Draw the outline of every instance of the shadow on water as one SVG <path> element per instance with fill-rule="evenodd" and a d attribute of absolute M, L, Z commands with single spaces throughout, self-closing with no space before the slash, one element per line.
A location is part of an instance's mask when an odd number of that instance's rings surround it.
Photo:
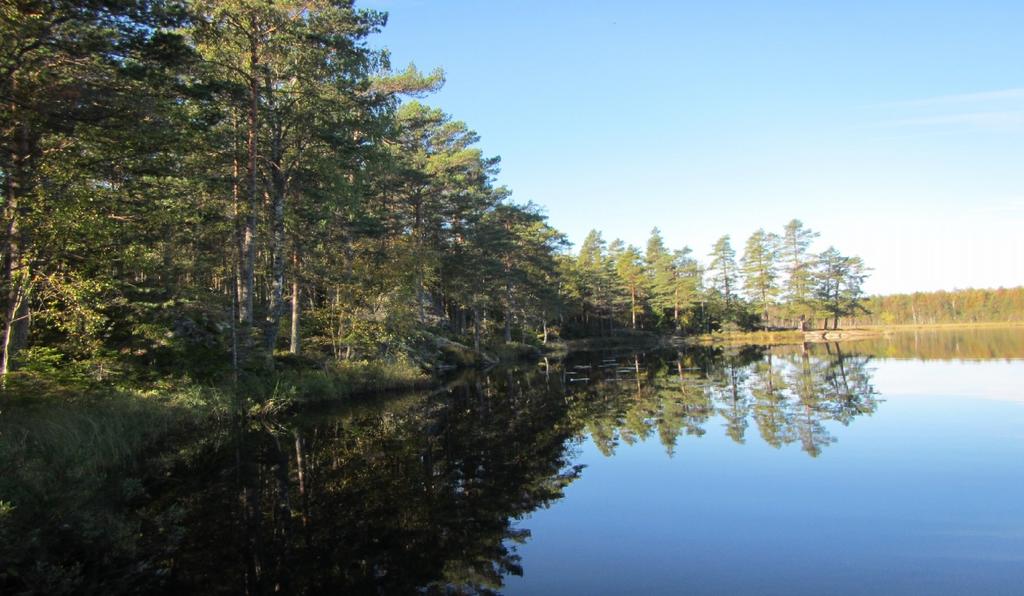
<path fill-rule="evenodd" d="M 235 441 L 174 475 L 191 480 L 176 501 L 189 503 L 182 525 L 188 531 L 174 559 L 167 586 L 173 591 L 203 589 L 254 593 L 331 591 L 404 593 L 420 589 L 430 592 L 486 592 L 500 589 L 505 575 L 522 573 L 515 546 L 529 536 L 511 522 L 562 497 L 562 490 L 583 472 L 571 464 L 575 446 L 587 436 L 610 456 L 620 442 L 631 444 L 656 435 L 670 456 L 683 436 L 700 437 L 723 420 L 725 435 L 742 444 L 753 427 L 772 446 L 796 443 L 814 457 L 835 440 L 824 425 L 830 420 L 845 424 L 878 408 L 870 379 L 870 357 L 844 354 L 839 346 L 829 347 L 832 353 L 819 355 L 806 351 L 778 355 L 764 348 L 730 353 L 707 349 L 677 353 L 588 353 L 524 369 L 505 369 L 468 377 L 446 390 L 312 415 L 283 424 L 251 424 L 235 430 Z"/>
<path fill-rule="evenodd" d="M 190 473 L 189 498 L 193 504 L 184 525 L 191 529 L 174 564 L 170 589 L 257 593 L 277 592 L 406 593 L 420 589 L 440 592 L 455 585 L 459 591 L 485 592 L 501 586 L 503 575 L 521 573 L 514 546 L 529 534 L 512 528 L 511 519 L 553 502 L 580 471 L 569 463 L 566 441 L 573 435 L 563 400 L 545 400 L 530 387 L 530 379 L 512 372 L 476 377 L 440 393 L 411 395 L 385 403 L 345 409 L 278 425 L 255 423 L 236 429 L 236 442 Z"/>
<path fill-rule="evenodd" d="M 574 463 L 583 441 L 592 441 L 605 456 L 612 457 L 621 446 L 656 438 L 670 457 L 686 442 L 720 432 L 741 445 L 756 437 L 777 448 L 791 446 L 815 458 L 823 455 L 844 426 L 879 409 L 880 399 L 872 384 L 872 362 L 879 346 L 855 343 L 734 349 L 698 348 L 677 352 L 596 352 L 571 354 L 563 360 L 469 375 L 442 389 L 309 412 L 282 422 L 247 421 L 186 442 L 164 458 L 172 462 L 140 480 L 136 498 L 103 515 L 130 519 L 138 537 L 122 539 L 116 552 L 92 553 L 63 544 L 41 549 L 50 569 L 76 572 L 66 583 L 72 590 L 231 593 L 409 593 L 486 593 L 502 589 L 505 576 L 523 573 L 516 547 L 530 536 L 517 520 L 560 499 L 566 487 L 586 472 Z M 24 573 L 6 577 L 9 587 L 31 587 Z M 78 541 L 74 530 L 63 536 Z M 100 494 L 87 507 L 103 501 Z"/>

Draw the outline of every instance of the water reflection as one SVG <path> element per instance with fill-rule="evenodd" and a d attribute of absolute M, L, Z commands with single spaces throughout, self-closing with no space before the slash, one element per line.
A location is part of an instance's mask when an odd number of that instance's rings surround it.
<path fill-rule="evenodd" d="M 898 359 L 1021 359 L 1024 355 L 1021 329 L 976 333 L 915 333 L 840 344 L 638 353 L 627 351 L 582 354 L 468 376 L 442 389 L 316 412 L 274 423 L 255 421 L 176 437 L 136 466 L 61 468 L 67 457 L 8 458 L 6 472 L 24 487 L 20 502 L 39 502 L 35 510 L 0 503 L 0 593 L 483 593 L 526 586 L 513 577 L 533 568 L 529 589 L 541 578 L 566 577 L 560 585 L 613 588 L 612 571 L 625 581 L 649 574 L 651 558 L 685 551 L 690 567 L 664 559 L 662 581 L 706 575 L 708 592 L 743 592 L 762 585 L 762 572 L 775 570 L 778 587 L 807 571 L 786 565 L 818 556 L 882 569 L 897 555 L 939 552 L 942 562 L 919 558 L 900 581 L 934 578 L 933 586 L 1019 579 L 1019 570 L 978 570 L 976 553 L 1022 553 L 1018 532 L 1008 544 L 980 540 L 970 548 L 937 539 L 936 528 L 975 536 L 1019 525 L 1021 449 L 1019 400 L 1021 362 L 975 364 L 894 362 Z M 749 582 L 713 563 L 737 558 L 757 562 Z M 86 419 L 111 436 L 123 419 L 102 410 Z M 23 440 L 18 420 L 6 419 L 2 441 Z M 870 425 L 863 419 L 882 408 L 877 383 L 890 401 Z M 561 500 L 570 484 L 582 477 L 557 510 L 533 514 Z M 839 514 L 830 505 L 846 498 L 858 505 Z M 830 584 L 807 584 L 804 593 L 828 593 Z M 952 567 L 946 551 L 964 553 Z"/>
<path fill-rule="evenodd" d="M 569 360 L 565 368 L 563 388 L 578 406 L 572 410 L 604 455 L 613 455 L 619 441 L 632 444 L 656 433 L 670 456 L 675 453 L 684 436 L 704 436 L 709 422 L 716 416 L 722 420 L 725 434 L 737 443 L 745 443 L 752 424 L 764 441 L 775 447 L 799 442 L 803 450 L 814 457 L 835 440 L 825 425 L 832 420 L 846 426 L 857 416 L 874 413 L 878 406 L 877 393 L 871 383 L 870 356 L 845 353 L 838 343 L 824 347 L 827 353 L 815 356 L 810 348 L 751 348 L 730 352 L 710 348 L 670 354 L 638 354 L 615 357 L 586 355 Z M 581 387 L 576 382 L 586 374 L 587 384 Z"/>
<path fill-rule="evenodd" d="M 165 497 L 185 510 L 167 591 L 411 593 L 487 593 L 501 589 L 505 576 L 522 574 L 517 548 L 530 534 L 514 521 L 554 502 L 583 471 L 571 463 L 580 441 L 591 440 L 609 457 L 621 443 L 632 444 L 656 436 L 670 457 L 686 442 L 711 432 L 723 432 L 738 443 L 746 442 L 753 431 L 775 448 L 795 443 L 813 457 L 836 440 L 826 423 L 847 424 L 879 407 L 870 379 L 870 356 L 851 355 L 832 345 L 828 351 L 748 349 L 734 352 L 706 349 L 667 353 L 596 353 L 575 355 L 562 362 L 548 360 L 533 368 L 499 370 L 462 379 L 440 391 L 309 416 L 285 424 L 249 423 L 177 472 L 179 485 Z"/>
<path fill-rule="evenodd" d="M 567 441 L 574 434 L 566 422 L 566 402 L 539 399 L 525 377 L 503 374 L 475 379 L 438 394 L 412 396 L 385 404 L 302 420 L 286 426 L 253 424 L 239 430 L 235 446 L 220 453 L 189 498 L 194 507 L 183 525 L 193 530 L 181 546 L 170 591 L 194 590 L 254 593 L 408 593 L 417 590 L 486 593 L 501 586 L 504 575 L 522 573 L 514 547 L 529 535 L 512 527 L 511 520 L 561 497 L 563 487 L 580 474 L 568 461 Z"/>
<path fill-rule="evenodd" d="M 1024 360 L 1024 327 L 1018 326 L 1003 327 L 988 327 L 945 330 L 941 329 L 904 330 L 887 333 L 881 336 L 863 339 L 842 344 L 845 349 L 880 358 L 893 359 L 911 359 L 924 361 L 945 360 L 963 361 L 968 360 Z"/>

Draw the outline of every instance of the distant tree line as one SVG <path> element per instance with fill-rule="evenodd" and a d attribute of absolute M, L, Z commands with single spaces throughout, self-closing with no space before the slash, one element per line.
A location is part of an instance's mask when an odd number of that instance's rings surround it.
<path fill-rule="evenodd" d="M 712 247 L 707 265 L 700 264 L 689 247 L 669 251 L 657 227 L 652 232 L 644 251 L 617 240 L 607 243 L 599 232 L 591 230 L 575 256 L 562 256 L 560 265 L 564 331 L 571 336 L 609 333 L 618 328 L 665 329 L 690 333 L 712 332 L 726 328 L 744 329 L 838 327 L 841 318 L 865 313 L 863 285 L 869 271 L 859 257 L 844 256 L 832 246 L 817 254 L 810 249 L 818 234 L 794 218 L 779 235 L 759 229 L 750 236 L 738 261 L 729 236 L 722 236 Z"/>
<path fill-rule="evenodd" d="M 1024 322 L 1024 287 L 992 289 L 968 289 L 948 291 L 922 292 L 869 297 L 864 303 L 868 313 L 858 319 L 859 322 L 874 324 L 905 324 L 914 325 L 954 323 L 1005 322 Z"/>

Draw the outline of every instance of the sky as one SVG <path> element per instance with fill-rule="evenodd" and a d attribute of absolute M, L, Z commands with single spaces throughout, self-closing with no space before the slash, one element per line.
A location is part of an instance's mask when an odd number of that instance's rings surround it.
<path fill-rule="evenodd" d="M 445 69 L 445 88 L 421 101 L 438 106 L 480 133 L 483 152 L 503 158 L 497 183 L 511 187 L 515 201 L 542 204 L 552 224 L 578 245 L 591 228 L 641 247 L 656 225 L 671 248 L 689 246 L 704 263 L 715 239 L 728 233 L 739 255 L 747 237 L 759 227 L 778 233 L 794 217 L 821 234 L 815 250 L 833 245 L 845 254 L 860 255 L 873 270 L 865 289 L 874 294 L 974 287 L 1012 287 L 1024 282 L 1024 2 L 939 2 L 606 2 L 599 0 L 365 0 L 357 5 L 389 12 L 388 26 L 370 44 L 388 48 L 395 68 L 414 62 L 422 70 Z"/>

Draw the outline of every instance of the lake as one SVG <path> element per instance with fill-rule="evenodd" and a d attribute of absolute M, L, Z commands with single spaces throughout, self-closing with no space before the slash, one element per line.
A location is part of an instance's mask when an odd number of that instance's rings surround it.
<path fill-rule="evenodd" d="M 743 357 L 724 357 L 717 370 L 705 367 L 674 384 L 671 371 L 641 370 L 642 384 L 626 389 L 636 397 L 600 423 L 589 423 L 571 461 L 586 468 L 560 501 L 515 522 L 516 529 L 529 529 L 532 537 L 519 550 L 525 574 L 505 580 L 507 593 L 868 594 L 1020 594 L 1024 589 L 1024 361 L 973 353 L 960 356 L 955 335 L 923 334 L 932 351 L 921 352 L 922 333 L 892 340 L 810 347 L 810 353 L 778 348 Z M 936 351 L 933 343 L 952 340 L 950 351 Z"/>
<path fill-rule="evenodd" d="M 249 593 L 337 593 L 680 594 L 1020 594 L 1024 584 L 1024 335 L 1020 330 L 915 333 L 836 344 L 636 352 L 628 349 L 571 354 L 563 359 L 461 376 L 438 390 L 364 400 L 355 405 L 309 411 L 281 422 L 247 421 L 190 442 L 158 478 L 147 479 L 127 511 L 108 512 L 131 517 L 141 537 L 136 559 L 108 562 L 110 591 Z"/>

